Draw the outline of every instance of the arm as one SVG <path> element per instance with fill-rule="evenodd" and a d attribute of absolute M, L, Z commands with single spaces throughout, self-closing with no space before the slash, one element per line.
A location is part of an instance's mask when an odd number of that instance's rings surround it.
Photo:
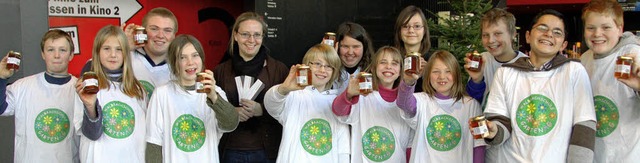
<path fill-rule="evenodd" d="M 99 106 L 99 101 L 96 100 L 96 104 L 94 109 L 96 110 L 96 117 L 94 118 L 90 118 L 89 115 L 86 110 L 88 110 L 87 108 L 83 109 L 85 110 L 83 118 L 82 127 L 81 127 L 83 135 L 84 135 L 91 140 L 98 140 L 101 136 L 103 132 L 102 121 L 102 117 L 100 113 L 102 113 L 102 109 L 100 105 Z"/>
<path fill-rule="evenodd" d="M 410 118 L 414 117 L 416 115 L 416 111 L 417 107 L 416 104 L 417 102 L 415 97 L 413 94 L 415 87 L 415 82 L 413 86 L 407 85 L 404 81 L 401 81 L 398 87 L 398 96 L 396 102 L 396 103 L 401 110 L 403 110 L 406 115 Z"/>
<path fill-rule="evenodd" d="M 469 95 L 470 96 L 479 102 L 482 103 L 484 97 L 484 93 L 486 89 L 486 84 L 484 80 L 484 78 L 482 78 L 480 82 L 481 83 L 477 83 L 472 80 L 469 80 L 467 83 L 466 90 Z"/>
<path fill-rule="evenodd" d="M 350 114 L 351 112 L 351 105 L 358 103 L 359 99 L 359 95 L 360 95 L 358 87 L 358 80 L 355 78 L 350 78 L 349 83 L 349 84 L 346 90 L 337 97 L 334 100 L 332 106 L 332 110 L 335 115 L 340 116 L 346 116 Z"/>
<path fill-rule="evenodd" d="M 162 147 L 162 146 L 150 143 L 146 143 L 146 151 L 145 158 L 146 162 L 163 162 Z"/>
<path fill-rule="evenodd" d="M 238 116 L 238 112 L 236 112 L 235 107 L 230 103 L 221 99 L 220 95 L 217 95 L 218 97 L 216 101 L 212 101 L 212 99 L 208 98 L 207 101 L 207 105 L 215 112 L 215 116 L 218 122 L 218 125 L 221 130 L 226 131 L 232 131 L 238 126 L 239 122 Z"/>
<path fill-rule="evenodd" d="M 595 121 L 585 121 L 577 123 L 573 126 L 572 133 L 570 139 L 567 160 L 570 163 L 593 162 L 595 141 L 596 123 Z"/>
<path fill-rule="evenodd" d="M 0 111 L 0 115 L 4 114 L 8 106 L 7 99 L 7 94 L 11 95 L 11 93 L 7 92 L 7 88 L 8 78 L 12 76 L 14 74 L 15 70 L 11 69 L 13 70 L 6 69 L 7 59 L 8 53 L 7 54 L 0 62 Z M 12 110 L 10 114 L 9 112 L 9 116 L 13 114 Z M 9 100 L 13 99 L 14 98 L 9 98 Z"/>
<path fill-rule="evenodd" d="M 485 157 L 485 153 L 486 149 L 485 146 L 477 146 L 479 147 L 474 147 L 473 152 L 473 163 L 484 163 Z"/>

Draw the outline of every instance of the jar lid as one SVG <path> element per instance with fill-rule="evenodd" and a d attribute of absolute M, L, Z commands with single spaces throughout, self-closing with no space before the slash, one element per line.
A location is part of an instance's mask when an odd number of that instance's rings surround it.
<path fill-rule="evenodd" d="M 618 59 L 628 60 L 632 60 L 634 58 L 623 56 L 619 56 Z"/>
<path fill-rule="evenodd" d="M 88 72 L 84 72 L 83 75 L 83 76 L 86 75 L 96 75 L 96 73 L 92 71 L 86 71 Z"/>
<path fill-rule="evenodd" d="M 310 67 L 306 65 L 301 65 L 297 67 L 300 69 L 307 69 Z"/>
<path fill-rule="evenodd" d="M 145 30 L 145 27 L 138 27 L 136 28 L 134 29 L 136 30 Z"/>
<path fill-rule="evenodd" d="M 485 116 L 483 115 L 478 115 L 480 116 L 473 117 L 473 119 L 474 121 L 485 120 Z"/>
<path fill-rule="evenodd" d="M 478 56 L 482 55 L 480 54 L 482 53 L 478 53 L 476 50 L 475 52 L 474 50 L 473 55 Z"/>
<path fill-rule="evenodd" d="M 372 74 L 370 73 L 364 72 L 360 72 L 361 77 L 362 76 L 366 76 L 364 77 L 368 76 L 372 76 Z"/>
<path fill-rule="evenodd" d="M 335 36 L 336 34 L 333 32 L 326 32 L 325 35 Z"/>
<path fill-rule="evenodd" d="M 203 75 L 207 73 L 205 72 L 200 72 L 196 73 L 196 75 Z"/>
<path fill-rule="evenodd" d="M 13 55 L 21 56 L 21 53 L 19 52 L 14 51 L 10 51 L 10 53 L 15 54 Z"/>
<path fill-rule="evenodd" d="M 420 53 L 418 52 L 411 52 L 406 55 L 410 56 L 420 56 Z"/>

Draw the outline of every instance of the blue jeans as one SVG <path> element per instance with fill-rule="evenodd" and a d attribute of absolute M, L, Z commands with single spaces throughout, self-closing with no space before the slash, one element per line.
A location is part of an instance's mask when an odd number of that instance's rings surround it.
<path fill-rule="evenodd" d="M 266 153 L 264 150 L 238 150 L 226 149 L 224 152 L 221 163 L 275 163 L 275 160 L 271 160 L 267 158 Z"/>

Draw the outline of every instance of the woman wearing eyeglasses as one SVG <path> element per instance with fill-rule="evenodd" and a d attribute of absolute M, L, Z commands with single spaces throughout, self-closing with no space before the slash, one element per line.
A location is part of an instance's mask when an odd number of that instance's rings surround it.
<path fill-rule="evenodd" d="M 282 83 L 286 77 L 289 69 L 281 62 L 276 60 L 269 55 L 270 52 L 268 48 L 262 45 L 266 30 L 267 25 L 257 13 L 251 12 L 246 12 L 237 17 L 230 37 L 229 52 L 231 59 L 218 65 L 214 71 L 214 77 L 218 84 L 227 94 L 229 102 L 234 105 L 239 115 L 240 124 L 233 132 L 225 133 L 220 142 L 221 162 L 272 162 L 276 159 L 280 142 L 282 131 L 282 126 L 265 111 L 263 105 L 263 98 L 267 89 L 262 89 L 256 92 L 256 94 L 249 97 L 240 97 L 238 92 L 245 89 L 237 88 L 236 84 L 247 82 L 252 85 L 262 83 L 262 88 L 269 88 L 276 84 Z M 254 80 L 245 81 L 236 79 L 248 79 L 247 76 Z"/>
<path fill-rule="evenodd" d="M 399 14 L 396 20 L 395 27 L 395 34 L 394 41 L 395 47 L 399 49 L 402 55 L 404 56 L 409 53 L 414 52 L 418 52 L 423 55 L 421 55 L 421 60 L 424 60 L 424 58 L 428 58 L 428 52 L 430 48 L 429 31 L 426 18 L 424 14 L 420 8 L 412 5 L 411 5 L 404 8 Z M 422 92 L 422 78 L 419 78 L 417 82 L 416 81 L 417 86 L 415 89 L 416 92 Z"/>
<path fill-rule="evenodd" d="M 339 77 L 339 71 L 337 71 L 341 65 L 340 60 L 334 48 L 324 44 L 317 44 L 308 50 L 303 59 L 303 63 L 309 66 L 311 73 L 311 85 L 307 86 L 299 86 L 297 83 L 297 65 L 292 66 L 286 79 L 283 83 L 270 88 L 267 92 L 264 100 L 267 111 L 284 126 L 284 131 L 277 162 L 281 163 L 300 162 L 327 162 L 336 163 L 349 162 L 349 132 L 347 124 L 341 124 L 331 111 L 331 105 L 333 100 L 337 95 L 337 91 L 331 89 L 333 81 Z"/>

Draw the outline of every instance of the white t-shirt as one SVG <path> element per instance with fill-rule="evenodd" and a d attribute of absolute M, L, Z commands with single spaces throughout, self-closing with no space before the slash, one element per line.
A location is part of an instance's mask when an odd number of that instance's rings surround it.
<path fill-rule="evenodd" d="M 2 116 L 8 116 L 15 115 L 15 135 L 14 162 L 58 162 L 63 163 L 74 162 L 78 162 L 78 151 L 77 146 L 79 142 L 72 125 L 74 112 L 74 100 L 77 96 L 75 89 L 76 78 L 72 76 L 70 81 L 62 85 L 51 84 L 46 81 L 43 72 L 37 74 L 22 78 L 7 87 L 6 93 L 8 106 Z"/>
<path fill-rule="evenodd" d="M 317 163 L 322 163 L 349 162 L 348 157 L 342 157 L 346 160 L 339 160 L 340 156 L 348 156 L 349 152 L 349 130 L 347 125 L 340 123 L 331 111 L 331 105 L 338 92 L 334 90 L 319 92 L 311 86 L 306 87 L 305 89 L 291 92 L 285 96 L 278 93 L 277 90 L 280 85 L 275 85 L 266 92 L 264 99 L 264 105 L 269 114 L 277 120 L 283 125 L 283 129 L 282 139 L 278 154 L 277 162 L 282 163 L 298 162 Z"/>
<path fill-rule="evenodd" d="M 595 162 L 635 162 L 640 160 L 640 97 L 636 95 L 634 90 L 623 83 L 614 78 L 617 57 L 622 55 L 631 49 L 638 49 L 640 52 L 640 46 L 629 44 L 622 47 L 614 51 L 608 56 L 604 58 L 594 60 L 592 51 L 587 51 L 581 56 L 582 64 L 584 65 L 591 80 L 591 85 L 593 89 L 594 101 L 598 123 L 597 126 L 595 151 Z M 634 61 L 640 61 L 640 55 L 637 56 Z"/>
<path fill-rule="evenodd" d="M 524 72 L 510 67 L 501 67 L 496 72 L 487 103 L 485 113 L 496 114 L 510 118 L 512 127 L 511 137 L 506 137 L 505 143 L 491 147 L 499 149 L 497 154 L 487 154 L 487 162 L 566 162 L 572 128 L 577 122 L 595 121 L 595 115 L 590 84 L 587 74 L 583 66 L 577 62 L 568 62 L 557 68 L 547 71 Z"/>
<path fill-rule="evenodd" d="M 229 132 L 219 128 L 215 113 L 206 103 L 208 97 L 203 93 L 198 93 L 194 90 L 188 91 L 184 91 L 180 86 L 173 82 L 168 84 L 158 87 L 152 96 L 149 105 L 149 111 L 147 119 L 147 134 L 146 138 L 147 142 L 159 145 L 163 147 L 162 153 L 164 162 L 219 162 L 218 150 L 218 146 L 220 138 L 224 132 Z M 218 100 L 226 100 L 226 96 L 222 90 L 216 86 L 215 91 L 219 93 L 223 99 Z"/>
<path fill-rule="evenodd" d="M 102 118 L 104 132 L 98 139 L 94 141 L 87 138 L 83 135 L 81 129 L 83 118 L 85 112 L 84 105 L 78 97 L 76 101 L 75 108 L 74 124 L 77 134 L 81 135 L 80 146 L 80 160 L 84 163 L 95 163 L 132 162 L 143 163 L 145 160 L 145 151 L 146 145 L 145 141 L 146 125 L 146 101 L 125 95 L 121 90 L 120 82 L 112 82 L 110 89 L 100 89 L 96 95 L 103 112 L 99 114 Z"/>
<path fill-rule="evenodd" d="M 416 115 L 410 119 L 401 109 L 397 110 L 408 125 L 416 131 L 413 140 L 410 162 L 415 163 L 439 162 L 466 163 L 473 161 L 473 148 L 486 145 L 483 140 L 474 140 L 469 130 L 468 120 L 472 117 L 482 114 L 480 107 L 478 102 L 470 97 L 466 97 L 456 102 L 455 99 L 448 99 L 444 100 L 430 97 L 425 92 L 413 93 L 416 98 Z"/>
<path fill-rule="evenodd" d="M 412 129 L 405 123 L 400 114 L 399 109 L 395 102 L 386 102 L 380 95 L 379 91 L 375 91 L 366 96 L 360 95 L 358 103 L 351 105 L 351 113 L 347 116 L 339 116 L 338 121 L 352 125 L 351 132 L 352 136 L 351 143 L 351 162 L 395 162 L 406 163 L 406 148 L 410 146 L 411 131 Z"/>
<path fill-rule="evenodd" d="M 492 83 L 496 70 L 502 66 L 503 64 L 512 63 L 516 61 L 518 59 L 522 57 L 526 57 L 526 56 L 523 52 L 518 51 L 515 58 L 505 63 L 498 62 L 492 54 L 488 52 L 484 52 L 480 54 L 485 58 L 487 62 L 483 63 L 485 67 L 484 66 L 483 72 L 484 80 L 487 86 L 488 86 Z M 484 93 L 483 97 L 486 97 L 490 89 L 489 87 L 487 87 L 487 88 Z M 485 100 L 486 102 L 486 98 L 484 98 Z"/>
<path fill-rule="evenodd" d="M 141 48 L 131 52 L 130 54 L 132 69 L 136 77 L 143 86 L 147 94 L 147 99 L 149 99 L 155 88 L 164 85 L 169 82 L 171 74 L 170 69 L 167 63 L 163 65 L 154 67 L 149 62 L 144 56 L 137 53 L 144 53 L 144 50 Z"/>

